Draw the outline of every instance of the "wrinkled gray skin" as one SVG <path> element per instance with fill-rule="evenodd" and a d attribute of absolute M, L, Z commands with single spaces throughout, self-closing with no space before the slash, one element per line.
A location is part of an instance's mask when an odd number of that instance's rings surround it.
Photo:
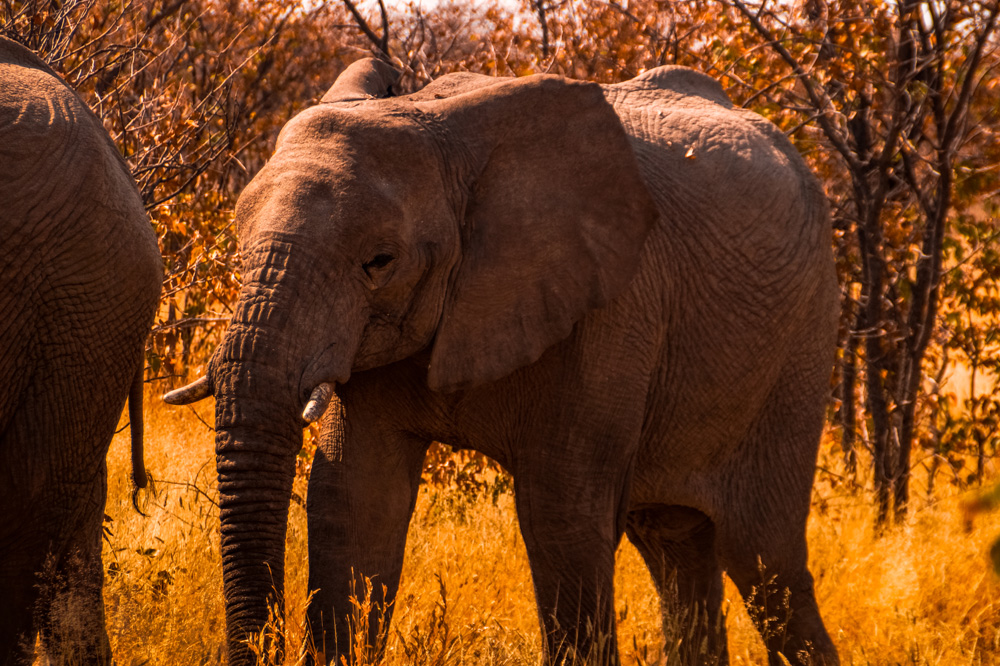
<path fill-rule="evenodd" d="M 136 484 L 146 483 L 141 463 L 141 374 L 143 349 L 158 299 L 162 270 L 155 237 L 129 171 L 98 119 L 56 75 L 27 49 L 0 37 L 0 664 L 30 663 L 37 632 L 53 663 L 110 664 L 102 595 L 101 539 L 106 493 L 106 454 L 126 398 L 129 394 Z"/>
<path fill-rule="evenodd" d="M 718 625 L 724 569 L 760 617 L 789 618 L 785 630 L 762 626 L 772 664 L 839 661 L 818 613 L 807 558 L 805 527 L 835 339 L 835 279 L 825 198 L 791 145 L 776 128 L 755 114 L 733 107 L 714 81 L 684 68 L 659 68 L 620 85 L 601 86 L 549 76 L 497 79 L 465 74 L 444 77 L 414 95 L 386 99 L 395 75 L 384 66 L 367 60 L 351 66 L 321 102 L 285 125 L 272 159 L 241 195 L 236 215 L 245 264 L 242 292 L 226 337 L 209 366 L 209 381 L 215 397 L 225 596 L 231 665 L 250 661 L 240 641 L 266 621 L 266 602 L 282 597 L 284 536 L 303 406 L 318 383 L 333 382 L 341 404 L 328 411 L 308 490 L 310 624 L 328 661 L 345 649 L 352 571 L 373 577 L 389 603 L 396 593 L 424 452 L 433 440 L 484 452 L 511 472 L 549 660 L 559 661 L 573 650 L 599 664 L 616 660 L 613 602 L 614 555 L 623 533 L 639 548 L 665 600 L 665 621 L 683 625 L 682 659 L 695 664 L 701 639 L 725 659 L 725 630 Z"/>

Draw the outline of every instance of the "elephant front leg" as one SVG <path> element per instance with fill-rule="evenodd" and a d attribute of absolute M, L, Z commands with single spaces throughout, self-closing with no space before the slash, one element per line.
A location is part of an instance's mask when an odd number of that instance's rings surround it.
<path fill-rule="evenodd" d="M 340 664 L 342 656 L 348 663 L 377 661 L 384 648 L 402 568 L 407 530 L 416 498 L 427 442 L 393 432 L 336 422 L 336 416 L 324 424 L 324 434 L 315 456 L 308 489 L 309 587 L 313 594 L 308 611 L 313 646 L 319 662 Z"/>
<path fill-rule="evenodd" d="M 618 663 L 614 606 L 614 577 L 615 553 L 624 528 L 620 509 L 625 499 L 626 481 L 617 474 L 600 475 L 574 474 L 578 471 L 554 465 L 536 468 L 515 478 L 518 517 L 529 559 L 541 626 L 543 631 L 546 664 L 583 664 L 604 666 Z"/>

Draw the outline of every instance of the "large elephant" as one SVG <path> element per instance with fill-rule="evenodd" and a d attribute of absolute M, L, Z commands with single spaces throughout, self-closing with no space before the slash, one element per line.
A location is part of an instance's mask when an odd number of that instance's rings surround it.
<path fill-rule="evenodd" d="M 142 354 L 160 292 L 162 269 L 156 239 L 128 168 L 98 119 L 66 84 L 28 49 L 0 37 L 0 664 L 31 663 L 37 633 L 54 663 L 107 664 L 111 662 L 103 610 L 101 548 L 106 489 L 106 454 L 127 396 L 132 427 L 134 481 L 141 486 L 146 481 L 142 463 Z"/>
<path fill-rule="evenodd" d="M 281 603 L 287 509 L 302 426 L 322 413 L 334 389 L 340 404 L 327 414 L 308 489 L 310 626 L 327 661 L 345 653 L 352 575 L 377 576 L 376 601 L 392 606 L 425 451 L 432 440 L 485 452 L 511 472 L 549 660 L 575 655 L 601 664 L 617 660 L 613 604 L 614 555 L 623 533 L 637 546 L 684 637 L 681 656 L 690 664 L 725 655 L 724 627 L 719 620 L 725 569 L 755 613 L 772 662 L 837 664 L 838 656 L 820 618 L 807 561 L 805 526 L 835 342 L 836 289 L 829 220 L 824 196 L 793 147 L 772 124 L 733 106 L 715 81 L 685 68 L 658 68 L 622 84 L 602 86 L 551 76 L 504 79 L 465 74 L 446 75 L 415 94 L 393 98 L 394 69 L 368 59 L 348 67 L 323 99 L 284 126 L 273 156 L 238 199 L 236 222 L 244 257 L 244 283 L 229 330 L 202 379 L 166 397 L 179 404 L 215 394 L 224 580 L 230 664 L 247 664 L 245 637 L 266 623 L 269 601 Z"/>

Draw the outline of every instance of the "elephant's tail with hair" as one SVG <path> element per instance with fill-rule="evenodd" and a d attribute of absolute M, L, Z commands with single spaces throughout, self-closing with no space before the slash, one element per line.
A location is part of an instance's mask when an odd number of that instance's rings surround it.
<path fill-rule="evenodd" d="M 134 507 L 140 514 L 145 515 L 139 507 L 138 500 L 139 491 L 147 486 L 148 479 L 144 464 L 143 425 L 143 406 L 144 364 L 140 363 L 129 390 L 128 399 L 128 407 L 131 441 L 132 477 L 133 484 L 132 501 Z"/>

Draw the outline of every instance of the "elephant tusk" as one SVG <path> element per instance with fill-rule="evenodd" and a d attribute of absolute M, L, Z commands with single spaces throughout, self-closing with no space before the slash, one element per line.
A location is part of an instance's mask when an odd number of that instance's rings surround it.
<path fill-rule="evenodd" d="M 162 400 L 168 404 L 177 405 L 186 405 L 199 401 L 212 395 L 212 389 L 207 376 L 205 376 L 188 385 L 169 392 L 162 396 Z"/>
<path fill-rule="evenodd" d="M 310 397 L 302 413 L 302 419 L 308 423 L 313 423 L 320 419 L 328 407 L 333 395 L 333 385 L 324 381 L 318 385 L 312 392 Z"/>

